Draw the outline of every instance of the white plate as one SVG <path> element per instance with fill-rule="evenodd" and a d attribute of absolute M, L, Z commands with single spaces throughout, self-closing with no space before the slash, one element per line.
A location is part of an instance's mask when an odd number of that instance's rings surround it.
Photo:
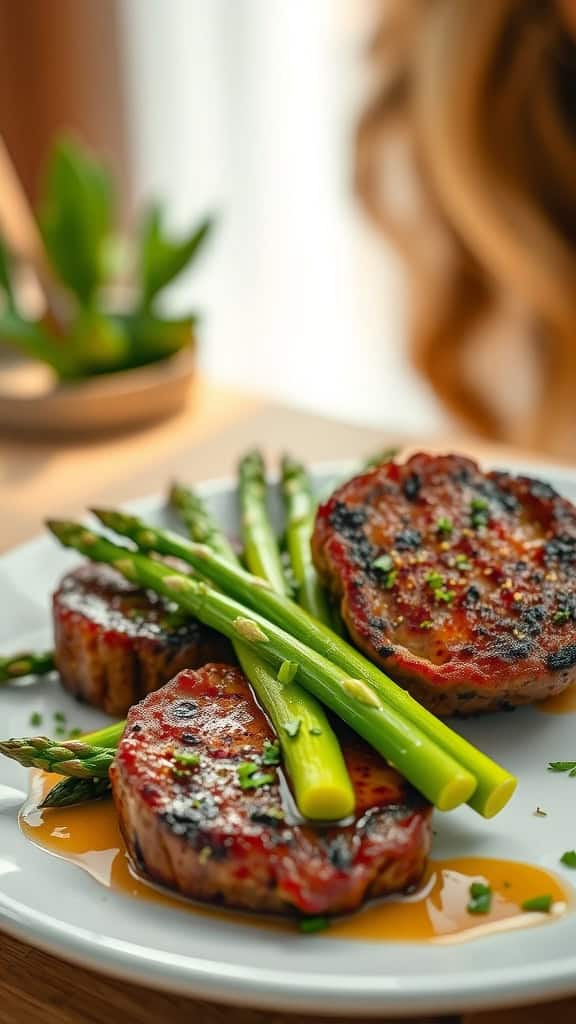
<path fill-rule="evenodd" d="M 544 927 L 500 934 L 459 945 L 371 943 L 266 931 L 240 922 L 199 916 L 153 903 L 145 904 L 101 887 L 83 871 L 36 848 L 20 834 L 15 816 L 27 785 L 26 772 L 4 758 L 0 762 L 0 925 L 10 933 L 66 958 L 120 977 L 178 992 L 237 1004 L 335 1014 L 413 1015 L 481 1009 L 559 997 L 576 992 L 576 912 Z M 489 856 L 529 862 L 560 872 L 569 886 L 575 876 L 558 864 L 560 853 L 575 846 L 574 810 L 576 779 L 546 773 L 549 759 L 576 759 L 575 717 L 543 714 L 529 709 L 472 720 L 461 731 L 520 776 L 519 790 L 508 809 L 488 823 L 466 809 L 436 818 L 435 856 Z M 0 558 L 0 652 L 50 643 L 49 594 L 62 572 L 77 561 L 74 553 L 64 552 L 46 535 Z M 105 721 L 101 714 L 79 706 L 63 694 L 58 684 L 39 683 L 11 687 L 0 694 L 0 730 L 3 735 L 26 734 L 31 712 L 39 709 L 47 719 L 56 707 L 65 710 L 73 723 L 91 730 Z M 234 493 L 229 483 L 208 483 L 203 491 L 224 526 L 234 533 L 236 518 Z M 576 474 L 537 469 L 571 499 L 576 499 Z M 166 522 L 160 498 L 148 498 L 131 506 L 160 524 Z M 323 492 L 335 470 L 333 466 L 318 472 L 317 479 Z M 548 810 L 546 819 L 533 816 L 537 803 Z"/>

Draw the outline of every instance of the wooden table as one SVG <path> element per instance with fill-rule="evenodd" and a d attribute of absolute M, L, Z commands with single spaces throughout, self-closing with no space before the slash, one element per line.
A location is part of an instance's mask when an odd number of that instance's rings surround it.
<path fill-rule="evenodd" d="M 358 456 L 403 439 L 384 437 L 374 430 L 346 425 L 205 384 L 198 384 L 188 410 L 179 417 L 139 432 L 113 438 L 67 443 L 36 439 L 0 439 L 0 548 L 9 548 L 39 532 L 45 514 L 64 515 L 79 514 L 87 505 L 118 502 L 163 489 L 167 480 L 176 475 L 192 482 L 232 472 L 238 453 L 253 444 L 262 444 L 272 457 L 286 448 L 311 460 Z M 99 976 L 52 958 L 4 935 L 0 937 L 0 1024 L 158 1024 L 168 1019 L 173 1024 L 224 1024 L 289 1024 L 306 1018 L 227 1008 L 149 991 Z M 576 1019 L 576 1000 L 539 1007 L 442 1019 L 453 1024 L 535 1024 L 549 1018 L 556 1024 L 572 1024 Z M 502 456 L 502 449 L 485 447 L 460 437 L 421 440 L 429 448 L 456 448 L 477 454 Z M 419 439 L 409 439 L 411 447 Z"/>

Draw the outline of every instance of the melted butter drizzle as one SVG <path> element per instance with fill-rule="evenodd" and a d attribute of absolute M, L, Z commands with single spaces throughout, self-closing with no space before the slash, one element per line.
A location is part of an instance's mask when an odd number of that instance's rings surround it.
<path fill-rule="evenodd" d="M 425 941 L 439 943 L 464 941 L 495 932 L 549 923 L 567 911 L 569 898 L 565 889 L 554 875 L 538 867 L 514 861 L 468 857 L 430 861 L 419 889 L 411 895 L 389 898 L 370 904 L 355 914 L 334 920 L 328 930 L 321 933 L 323 937 L 375 941 Z M 19 815 L 22 832 L 36 845 L 80 867 L 105 887 L 154 903 L 159 903 L 186 912 L 280 930 L 293 931 L 295 923 L 279 919 L 218 910 L 185 901 L 167 893 L 139 878 L 131 868 L 112 800 L 103 800 L 81 807 L 41 811 L 37 805 L 57 777 L 33 772 L 31 794 Z M 481 880 L 493 889 L 492 907 L 488 914 L 474 915 L 467 912 L 470 884 Z M 523 900 L 549 893 L 554 899 L 553 912 L 549 914 L 521 912 Z"/>

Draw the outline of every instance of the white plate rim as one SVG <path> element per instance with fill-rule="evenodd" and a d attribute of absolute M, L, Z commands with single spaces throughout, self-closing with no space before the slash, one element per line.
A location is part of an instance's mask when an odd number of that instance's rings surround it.
<path fill-rule="evenodd" d="M 117 978 L 176 993 L 217 1000 L 228 1004 L 339 1015 L 359 1014 L 409 1017 L 419 1014 L 464 1012 L 540 1002 L 573 994 L 576 990 L 576 954 L 551 963 L 532 965 L 528 974 L 521 966 L 501 967 L 496 971 L 460 973 L 457 979 L 453 974 L 410 975 L 410 992 L 399 986 L 398 978 L 372 975 L 349 977 L 323 973 L 302 975 L 281 969 L 270 970 L 255 966 L 249 968 L 155 951 L 153 959 L 148 949 L 129 942 L 110 942 L 88 930 L 61 924 L 50 917 L 16 902 L 0 891 L 0 924 L 8 934 L 64 959 Z M 576 472 L 566 467 L 515 461 L 511 470 L 533 476 L 553 477 L 554 481 L 576 482 Z M 234 483 L 229 477 L 197 484 L 197 489 L 207 497 L 229 491 Z M 352 461 L 336 460 L 315 465 L 313 471 L 319 474 L 347 472 Z M 0 555 L 0 562 L 31 550 L 45 538 L 39 536 Z M 159 494 L 124 503 L 128 509 L 158 501 Z M 498 460 L 491 460 L 491 464 L 504 467 Z"/>

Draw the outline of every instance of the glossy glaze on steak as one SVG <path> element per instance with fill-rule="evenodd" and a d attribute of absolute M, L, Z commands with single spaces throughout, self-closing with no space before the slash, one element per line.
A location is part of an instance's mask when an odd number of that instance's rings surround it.
<path fill-rule="evenodd" d="M 341 602 L 343 617 L 356 644 L 424 704 L 440 715 L 493 710 L 534 701 L 561 691 L 576 678 L 576 508 L 543 482 L 502 472 L 483 473 L 473 461 L 456 455 L 438 456 L 417 453 L 404 464 L 386 463 L 341 485 L 318 512 L 313 539 L 314 560 L 319 573 Z"/>
<path fill-rule="evenodd" d="M 187 671 L 132 709 L 111 775 L 113 790 L 125 840 L 137 869 L 149 878 L 193 899 L 256 911 L 328 914 L 356 909 L 368 896 L 401 891 L 419 880 L 430 845 L 430 808 L 410 786 L 369 748 L 354 738 L 344 748 L 358 799 L 355 820 L 345 825 L 316 826 L 299 823 L 279 768 L 261 763 L 266 746 L 274 737 L 240 669 L 216 663 L 195 672 Z M 238 768 L 255 761 L 271 780 L 257 788 L 242 788 Z"/>
<path fill-rule="evenodd" d="M 133 704 L 168 681 L 182 668 L 196 668 L 209 661 L 232 657 L 230 647 L 221 636 L 181 613 L 155 594 L 136 588 L 108 566 L 87 564 L 66 575 L 52 598 L 56 662 L 64 688 L 80 699 L 122 718 Z"/>

